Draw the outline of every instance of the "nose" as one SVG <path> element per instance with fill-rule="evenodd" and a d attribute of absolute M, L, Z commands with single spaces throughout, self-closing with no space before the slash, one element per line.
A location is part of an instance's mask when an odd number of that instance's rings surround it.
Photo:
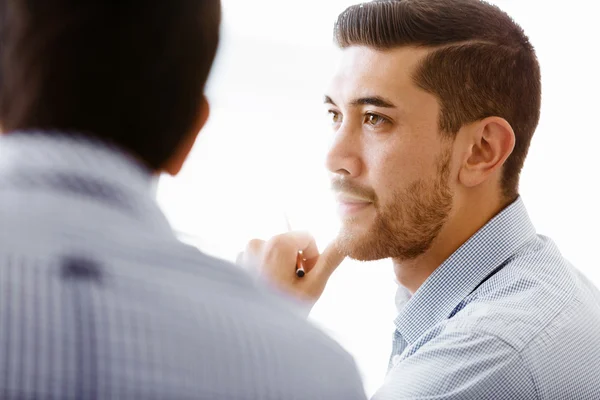
<path fill-rule="evenodd" d="M 353 132 L 350 126 L 342 124 L 336 133 L 335 138 L 327 154 L 326 161 L 326 166 L 329 171 L 334 174 L 341 175 L 348 178 L 355 178 L 361 175 L 363 168 L 360 155 L 361 153 L 361 147 L 360 134 Z"/>

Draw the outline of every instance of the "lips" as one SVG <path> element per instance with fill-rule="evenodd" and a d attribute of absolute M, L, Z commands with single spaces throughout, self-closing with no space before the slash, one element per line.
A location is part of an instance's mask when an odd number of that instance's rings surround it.
<path fill-rule="evenodd" d="M 344 216 L 354 214 L 372 205 L 372 201 L 361 197 L 345 193 L 339 193 L 336 197 L 338 204 L 338 208 L 340 213 Z"/>
<path fill-rule="evenodd" d="M 352 195 L 346 194 L 338 194 L 336 197 L 338 202 L 340 203 L 351 204 L 358 204 L 371 203 L 371 201 L 367 199 L 360 197 Z"/>

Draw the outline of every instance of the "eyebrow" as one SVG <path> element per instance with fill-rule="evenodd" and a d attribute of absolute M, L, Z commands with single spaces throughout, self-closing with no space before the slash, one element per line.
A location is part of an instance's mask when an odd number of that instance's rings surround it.
<path fill-rule="evenodd" d="M 357 107 L 365 105 L 371 105 L 376 107 L 387 108 L 396 108 L 396 106 L 391 102 L 379 96 L 371 96 L 367 97 L 364 97 L 353 100 L 350 104 L 353 107 Z M 324 103 L 333 105 L 337 106 L 333 100 L 327 95 L 324 98 Z"/>

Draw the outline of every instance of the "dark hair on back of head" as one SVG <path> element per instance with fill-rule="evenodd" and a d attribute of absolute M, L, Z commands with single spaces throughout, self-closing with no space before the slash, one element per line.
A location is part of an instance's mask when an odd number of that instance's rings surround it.
<path fill-rule="evenodd" d="M 135 155 L 152 170 L 159 170 L 174 153 L 185 137 L 195 126 L 203 99 L 204 88 L 218 47 L 221 12 L 219 0 L 0 0 L 0 121 L 5 132 L 17 131 L 48 130 L 91 135 L 114 144 Z"/>

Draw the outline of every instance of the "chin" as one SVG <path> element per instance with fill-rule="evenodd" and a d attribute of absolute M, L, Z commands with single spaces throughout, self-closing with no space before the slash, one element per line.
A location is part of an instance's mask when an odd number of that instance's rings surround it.
<path fill-rule="evenodd" d="M 350 258 L 359 261 L 374 261 L 391 257 L 381 248 L 382 242 L 375 237 L 378 235 L 375 235 L 367 229 L 362 229 L 355 227 L 350 228 L 345 226 L 340 232 L 338 236 L 337 243 L 340 250 L 341 251 Z"/>
<path fill-rule="evenodd" d="M 405 237 L 401 234 L 388 229 L 376 229 L 376 226 L 362 227 L 344 225 L 338 236 L 337 243 L 340 250 L 349 258 L 359 261 L 374 261 L 391 258 L 405 261 L 414 260 L 429 250 L 437 234 L 428 235 L 424 235 L 415 234 L 414 237 Z"/>
<path fill-rule="evenodd" d="M 359 250 L 354 253 L 350 253 L 347 257 L 353 260 L 364 262 L 378 261 L 379 260 L 386 259 L 389 257 L 378 257 L 372 254 L 367 253 Z"/>

